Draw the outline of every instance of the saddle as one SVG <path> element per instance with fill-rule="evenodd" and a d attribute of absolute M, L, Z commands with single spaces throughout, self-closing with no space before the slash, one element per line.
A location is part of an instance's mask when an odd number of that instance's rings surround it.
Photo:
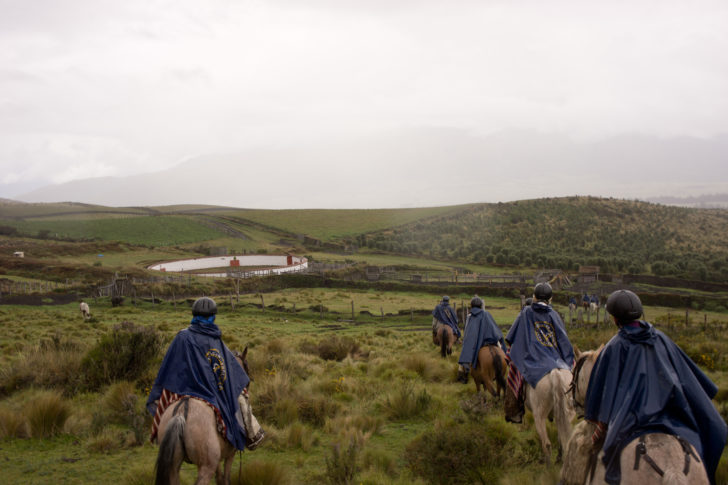
<path fill-rule="evenodd" d="M 654 469 L 660 476 L 664 476 L 664 472 L 649 455 L 645 441 L 645 437 L 644 435 L 640 437 L 639 442 L 635 450 L 635 455 L 634 470 L 639 470 L 640 460 L 642 459 Z M 687 476 L 690 469 L 691 455 L 698 463 L 702 463 L 694 452 L 689 442 L 678 436 L 675 437 L 682 447 L 684 454 L 684 461 L 683 474 Z"/>

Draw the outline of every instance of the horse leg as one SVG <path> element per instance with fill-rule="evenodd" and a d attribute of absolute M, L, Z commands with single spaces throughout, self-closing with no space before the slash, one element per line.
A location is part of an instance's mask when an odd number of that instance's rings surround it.
<path fill-rule="evenodd" d="M 216 472 L 216 485 L 231 485 L 231 472 L 234 459 L 235 455 L 235 450 L 227 444 L 228 451 L 224 459 L 224 466 L 222 474 L 220 472 L 219 466 Z"/>
<path fill-rule="evenodd" d="M 546 428 L 546 421 L 550 412 L 553 407 L 552 396 L 550 390 L 551 380 L 546 376 L 540 380 L 535 388 L 531 388 L 527 394 L 527 403 L 534 416 L 534 426 L 541 442 L 543 457 L 543 462 L 549 466 L 551 463 L 551 452 L 552 446 Z"/>

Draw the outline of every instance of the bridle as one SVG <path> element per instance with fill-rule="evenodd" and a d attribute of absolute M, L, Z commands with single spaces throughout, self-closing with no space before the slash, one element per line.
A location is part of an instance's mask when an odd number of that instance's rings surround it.
<path fill-rule="evenodd" d="M 577 401 L 578 386 L 579 376 L 582 369 L 586 360 L 590 357 L 590 353 L 586 355 L 583 355 L 577 360 L 574 368 L 572 372 L 572 380 L 570 384 L 565 393 L 566 394 L 571 393 L 573 404 L 577 407 L 583 410 L 584 408 L 584 403 Z M 584 416 L 578 416 L 580 418 Z"/>

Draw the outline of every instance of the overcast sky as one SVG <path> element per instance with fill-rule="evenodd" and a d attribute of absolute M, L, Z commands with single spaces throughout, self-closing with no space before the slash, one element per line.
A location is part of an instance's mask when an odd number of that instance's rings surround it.
<path fill-rule="evenodd" d="M 578 0 L 456 0 L 173 0 L 0 0 L 0 197 L 13 197 L 44 185 L 100 176 L 125 176 L 168 169 L 188 160 L 277 146 L 371 137 L 415 129 L 444 128 L 483 137 L 501 133 L 522 133 L 526 144 L 534 133 L 568 138 L 577 143 L 597 143 L 615 136 L 640 135 L 661 139 L 692 137 L 709 142 L 728 133 L 728 8 L 726 0 L 642 0 L 601 2 Z M 310 176 L 343 178 L 347 157 L 343 152 L 332 165 L 318 164 Z M 716 191 L 728 180 L 711 180 L 708 166 L 703 190 Z M 275 160 L 281 171 L 297 160 Z M 500 198 L 526 198 L 531 194 L 514 192 Z M 533 159 L 535 171 L 551 161 Z M 417 158 L 401 162 L 416 171 Z M 394 198 L 391 204 L 405 206 L 411 202 Z"/>

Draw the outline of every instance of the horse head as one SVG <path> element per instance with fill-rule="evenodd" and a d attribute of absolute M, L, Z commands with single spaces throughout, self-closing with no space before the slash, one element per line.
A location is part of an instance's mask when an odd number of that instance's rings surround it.
<path fill-rule="evenodd" d="M 578 416 L 582 418 L 584 411 L 584 403 L 591 373 L 598 357 L 604 345 L 601 345 L 598 349 L 590 351 L 579 352 L 572 373 L 572 380 L 566 393 L 571 393 L 572 402 Z"/>
<path fill-rule="evenodd" d="M 252 383 L 254 380 L 250 372 L 249 365 L 247 359 L 248 347 L 247 344 L 242 352 L 234 350 L 232 352 L 238 362 L 242 367 L 250 379 Z"/>

